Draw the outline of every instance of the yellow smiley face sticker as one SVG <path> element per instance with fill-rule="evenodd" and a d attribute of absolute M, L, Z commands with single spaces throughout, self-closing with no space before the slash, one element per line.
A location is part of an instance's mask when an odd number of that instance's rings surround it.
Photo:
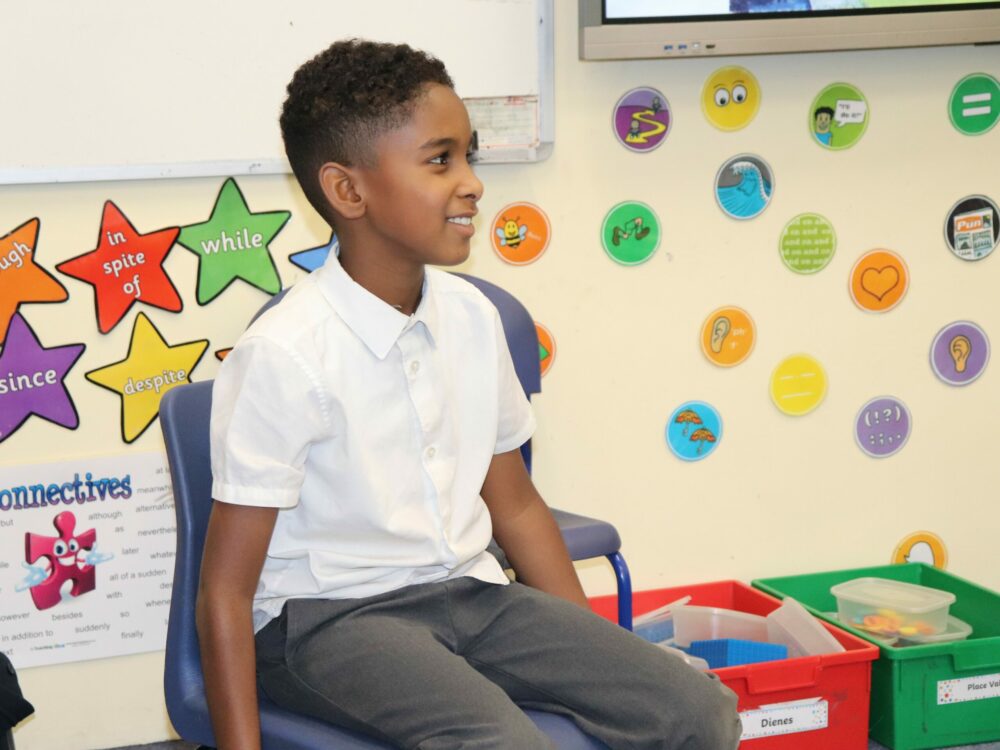
<path fill-rule="evenodd" d="M 706 80 L 702 92 L 702 109 L 709 122 L 720 130 L 733 131 L 743 128 L 753 119 L 759 108 L 761 97 L 760 87 L 754 75 L 744 68 L 736 66 L 727 66 L 716 71 Z"/>

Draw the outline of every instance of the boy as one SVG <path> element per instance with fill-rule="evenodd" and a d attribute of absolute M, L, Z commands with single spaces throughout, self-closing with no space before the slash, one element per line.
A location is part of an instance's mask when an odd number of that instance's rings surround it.
<path fill-rule="evenodd" d="M 206 539 L 197 617 L 210 711 L 220 750 L 259 747 L 255 670 L 261 688 L 278 704 L 381 739 L 401 748 L 533 750 L 551 745 L 517 705 L 563 713 L 611 747 L 730 750 L 738 744 L 739 726 L 733 694 L 718 682 L 591 613 L 553 519 L 530 481 L 518 451 L 535 424 L 517 380 L 496 310 L 470 284 L 426 265 L 452 266 L 466 260 L 482 185 L 468 164 L 472 135 L 467 115 L 441 62 L 407 47 L 351 40 L 335 44 L 299 69 L 290 84 L 280 123 L 289 160 L 307 198 L 338 233 L 339 251 L 250 327 L 221 367 L 215 386 L 212 420 L 213 509 Z M 505 551 L 520 583 L 511 583 L 486 548 L 492 534 Z"/>

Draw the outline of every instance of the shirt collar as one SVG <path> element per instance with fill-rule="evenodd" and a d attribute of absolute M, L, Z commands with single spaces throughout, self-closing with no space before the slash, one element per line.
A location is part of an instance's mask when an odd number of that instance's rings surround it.
<path fill-rule="evenodd" d="M 412 316 L 408 316 L 382 300 L 354 281 L 341 266 L 334 240 L 326 261 L 316 274 L 317 282 L 323 294 L 338 315 L 365 344 L 377 358 L 384 359 L 402 334 L 417 323 L 422 323 L 431 342 L 437 321 L 437 308 L 433 295 L 434 286 L 432 269 L 425 269 L 420 303 Z"/>

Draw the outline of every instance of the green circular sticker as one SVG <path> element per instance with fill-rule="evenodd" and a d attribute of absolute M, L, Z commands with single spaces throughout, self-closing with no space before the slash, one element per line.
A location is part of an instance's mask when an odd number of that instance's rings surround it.
<path fill-rule="evenodd" d="M 609 211 L 604 220 L 601 231 L 601 240 L 605 251 L 613 260 L 624 265 L 636 265 L 644 262 L 650 258 L 656 250 L 660 241 L 660 223 L 653 209 L 646 204 L 638 201 L 627 201 L 618 204 Z"/>
<path fill-rule="evenodd" d="M 967 135 L 980 135 L 992 129 L 1000 117 L 1000 83 L 992 76 L 981 72 L 964 77 L 952 90 L 949 103 L 949 116 L 954 127 L 960 132 Z"/>
<path fill-rule="evenodd" d="M 847 83 L 835 83 L 824 88 L 812 102 L 809 112 L 809 127 L 814 140 L 823 147 L 832 150 L 839 150 L 851 147 L 861 138 L 867 128 L 869 116 L 868 102 L 859 89 Z"/>
<path fill-rule="evenodd" d="M 779 249 L 782 261 L 791 271 L 801 274 L 813 274 L 825 268 L 832 258 L 836 248 L 836 237 L 833 227 L 829 221 L 819 214 L 803 213 L 793 218 L 783 229 L 779 243 Z"/>

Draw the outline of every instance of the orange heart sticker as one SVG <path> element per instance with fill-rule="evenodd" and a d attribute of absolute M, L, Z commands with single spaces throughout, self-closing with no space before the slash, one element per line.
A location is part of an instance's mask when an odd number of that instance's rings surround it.
<path fill-rule="evenodd" d="M 896 306 L 902 299 L 908 289 L 908 269 L 902 258 L 897 254 L 888 250 L 873 250 L 860 257 L 851 271 L 850 290 L 853 301 L 862 309 L 874 312 L 885 312 Z"/>
<path fill-rule="evenodd" d="M 881 301 L 885 295 L 898 285 L 900 278 L 898 269 L 891 265 L 878 269 L 869 267 L 862 272 L 860 284 L 863 290 L 874 296 Z"/>

